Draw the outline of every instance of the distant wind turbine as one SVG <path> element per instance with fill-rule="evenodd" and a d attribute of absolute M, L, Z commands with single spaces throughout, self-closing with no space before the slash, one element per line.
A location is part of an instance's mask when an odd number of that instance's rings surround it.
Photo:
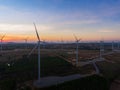
<path fill-rule="evenodd" d="M 118 49 L 120 49 L 120 42 L 118 42 Z"/>
<path fill-rule="evenodd" d="M 42 41 L 40 41 L 44 44 L 43 45 L 44 50 L 46 48 L 46 44 L 47 44 L 45 39 Z"/>
<path fill-rule="evenodd" d="M 1 40 L 1 52 L 2 50 L 2 42 L 5 36 L 6 35 L 3 35 L 0 40 Z"/>
<path fill-rule="evenodd" d="M 28 37 L 24 39 L 25 41 L 25 49 L 27 49 L 27 45 Z"/>
<path fill-rule="evenodd" d="M 74 34 L 74 37 L 76 41 L 75 40 L 76 44 L 76 66 L 78 63 L 78 47 L 79 41 L 82 39 L 78 39 Z"/>
<path fill-rule="evenodd" d="M 104 43 L 103 45 L 104 41 L 100 41 L 100 59 L 102 59 L 102 57 L 104 50 Z"/>
<path fill-rule="evenodd" d="M 62 38 L 61 39 L 61 50 L 63 50 L 63 42 L 64 42 Z"/>
<path fill-rule="evenodd" d="M 114 41 L 112 41 L 112 51 L 114 51 Z"/>
<path fill-rule="evenodd" d="M 118 51 L 120 47 L 120 42 L 118 40 Z"/>

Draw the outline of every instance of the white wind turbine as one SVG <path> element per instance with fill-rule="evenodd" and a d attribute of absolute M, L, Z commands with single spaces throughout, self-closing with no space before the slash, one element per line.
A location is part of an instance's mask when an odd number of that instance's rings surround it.
<path fill-rule="evenodd" d="M 104 50 L 104 44 L 103 43 L 105 42 L 101 41 L 100 42 L 100 59 L 102 59 L 102 57 Z"/>
<path fill-rule="evenodd" d="M 112 51 L 114 51 L 114 41 L 112 41 Z"/>
<path fill-rule="evenodd" d="M 76 41 L 75 40 L 76 44 L 76 65 L 78 65 L 78 47 L 79 41 L 82 39 L 78 39 L 74 34 L 74 37 Z"/>
<path fill-rule="evenodd" d="M 117 48 L 119 51 L 119 41 L 117 41 Z"/>
<path fill-rule="evenodd" d="M 40 83 L 40 41 L 41 43 L 40 39 L 37 29 L 35 23 L 33 23 L 35 28 L 36 35 L 38 40 L 38 44 L 36 45 L 35 46 L 28 55 L 27 57 L 29 58 L 29 57 L 36 48 L 38 47 L 38 79 L 35 83 L 35 84 Z"/>
<path fill-rule="evenodd" d="M 27 45 L 28 37 L 24 39 L 25 41 L 25 49 L 27 49 Z"/>
<path fill-rule="evenodd" d="M 2 50 L 2 42 L 5 36 L 6 35 L 3 35 L 0 40 L 1 40 L 1 52 Z"/>
<path fill-rule="evenodd" d="M 38 82 L 40 82 L 40 38 L 36 27 L 35 23 L 33 23 L 35 28 L 36 36 L 37 34 L 38 44 Z"/>
<path fill-rule="evenodd" d="M 62 38 L 61 39 L 61 50 L 63 50 L 63 44 L 64 42 Z"/>
<path fill-rule="evenodd" d="M 118 51 L 120 48 L 120 42 L 118 40 Z"/>
<path fill-rule="evenodd" d="M 43 47 L 45 50 L 46 46 L 46 40 L 44 39 L 45 40 L 41 41 L 43 43 Z"/>

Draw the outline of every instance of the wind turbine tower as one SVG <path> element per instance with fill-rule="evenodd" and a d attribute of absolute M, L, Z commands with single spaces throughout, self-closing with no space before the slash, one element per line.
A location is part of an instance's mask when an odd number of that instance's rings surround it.
<path fill-rule="evenodd" d="M 114 51 L 114 41 L 112 41 L 112 51 Z"/>
<path fill-rule="evenodd" d="M 104 52 L 104 41 L 100 41 L 100 59 L 102 59 L 102 56 Z"/>
<path fill-rule="evenodd" d="M 40 82 L 40 38 L 36 27 L 35 23 L 33 23 L 35 28 L 36 35 L 38 40 L 38 82 Z"/>
<path fill-rule="evenodd" d="M 61 50 L 63 50 L 63 42 L 64 42 L 61 38 Z"/>
<path fill-rule="evenodd" d="M 76 44 L 76 65 L 78 65 L 78 49 L 79 41 L 82 39 L 78 39 L 74 34 L 74 37 L 76 41 L 75 40 Z"/>
<path fill-rule="evenodd" d="M 118 40 L 118 51 L 120 47 L 120 42 Z"/>
<path fill-rule="evenodd" d="M 1 53 L 2 51 L 2 43 L 5 36 L 6 35 L 3 35 L 0 40 L 1 40 Z"/>
<path fill-rule="evenodd" d="M 44 38 L 43 43 L 43 47 L 45 50 L 46 46 L 46 40 Z"/>
<path fill-rule="evenodd" d="M 25 49 L 27 49 L 27 45 L 28 37 L 24 39 L 25 41 Z"/>

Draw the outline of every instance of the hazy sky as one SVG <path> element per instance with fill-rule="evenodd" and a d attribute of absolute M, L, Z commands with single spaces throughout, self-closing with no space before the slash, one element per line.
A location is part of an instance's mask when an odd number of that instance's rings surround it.
<path fill-rule="evenodd" d="M 62 39 L 68 41 L 74 40 L 73 34 L 75 34 L 78 38 L 82 38 L 83 41 L 95 40 L 99 40 L 103 38 L 105 40 L 119 40 L 120 38 L 120 0 L 0 0 L 0 37 L 5 34 L 6 34 L 4 41 L 24 41 L 23 39 L 27 37 L 29 37 L 29 41 L 37 41 L 34 29 L 33 22 L 35 22 L 37 26 L 38 30 L 39 33 L 42 40 L 55 41 L 59 41 Z"/>

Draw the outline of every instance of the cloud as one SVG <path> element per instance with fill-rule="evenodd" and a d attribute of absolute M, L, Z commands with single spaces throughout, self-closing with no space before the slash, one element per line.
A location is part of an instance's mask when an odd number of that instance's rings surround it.
<path fill-rule="evenodd" d="M 72 21 L 67 21 L 59 23 L 59 24 L 68 25 L 79 25 L 77 24 L 81 25 L 85 24 L 83 25 L 88 24 L 95 24 L 100 22 L 100 20 L 74 20 Z"/>
<path fill-rule="evenodd" d="M 37 23 L 47 25 L 43 27 L 40 27 L 44 29 L 46 28 L 47 30 L 47 26 L 49 30 L 50 29 L 54 28 L 53 27 L 57 28 L 56 27 L 55 25 L 59 26 L 70 25 L 76 25 L 80 24 L 78 25 L 95 24 L 101 22 L 99 18 L 96 16 L 98 15 L 96 15 L 91 12 L 86 10 L 87 11 L 83 10 L 85 11 L 79 10 L 81 11 L 76 10 L 71 12 L 72 11 L 55 11 L 57 12 L 52 11 L 48 11 L 44 10 L 45 11 L 40 10 L 36 10 L 22 9 L 24 8 L 17 10 L 19 9 L 7 6 L 0 6 L 1 9 L 0 10 L 1 12 L 0 23 L 11 23 L 15 24 L 14 23 L 22 24 L 26 23 L 24 24 L 32 23 L 33 21 Z M 50 25 L 52 25 L 52 27 L 48 26 Z M 58 0 L 54 0 L 56 1 Z"/>
<path fill-rule="evenodd" d="M 1 28 L 0 33 L 13 34 L 13 33 L 16 34 L 32 34 L 33 36 L 34 32 L 34 28 L 33 24 L 8 24 L 4 23 L 6 24 L 0 24 L 0 30 Z M 37 24 L 37 28 L 39 32 L 44 32 L 42 31 L 46 32 L 54 28 L 52 27 L 47 25 L 43 25 Z"/>
<path fill-rule="evenodd" d="M 104 30 L 100 30 L 97 32 L 106 33 L 112 33 L 116 31 L 108 29 L 102 29 Z"/>
<path fill-rule="evenodd" d="M 0 11 L 7 10 L 8 8 L 8 7 L 1 5 L 0 6 Z"/>

